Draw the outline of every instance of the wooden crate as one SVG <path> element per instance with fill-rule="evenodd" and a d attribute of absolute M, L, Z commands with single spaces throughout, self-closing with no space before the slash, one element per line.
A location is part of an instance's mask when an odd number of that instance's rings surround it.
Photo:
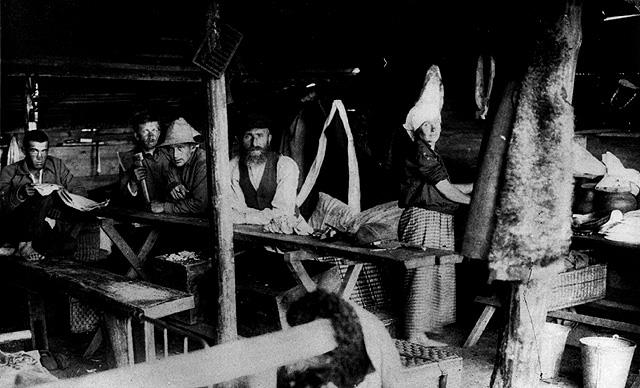
<path fill-rule="evenodd" d="M 462 358 L 445 347 L 430 347 L 402 340 L 395 339 L 395 344 L 400 356 L 404 368 L 402 372 L 400 385 L 404 388 L 457 388 L 461 387 L 462 379 Z"/>
<path fill-rule="evenodd" d="M 606 290 L 607 268 L 606 264 L 595 264 L 584 268 L 560 273 L 557 280 L 552 289 L 548 304 L 548 310 L 551 311 L 595 301 L 604 298 L 606 294 Z"/>
<path fill-rule="evenodd" d="M 179 290 L 188 292 L 194 294 L 195 308 L 188 312 L 182 313 L 176 316 L 177 319 L 188 324 L 195 324 L 204 320 L 204 313 L 202 310 L 202 299 L 199 288 L 200 282 L 205 273 L 211 268 L 211 262 L 209 258 L 203 258 L 182 262 L 176 262 L 167 260 L 167 254 L 150 258 L 145 262 L 145 269 L 152 283 Z"/>

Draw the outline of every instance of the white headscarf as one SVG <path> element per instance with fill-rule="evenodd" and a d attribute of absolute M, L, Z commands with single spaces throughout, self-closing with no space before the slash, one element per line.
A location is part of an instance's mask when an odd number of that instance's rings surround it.
<path fill-rule="evenodd" d="M 441 123 L 441 111 L 443 104 L 443 100 L 444 94 L 440 71 L 438 65 L 432 65 L 428 70 L 425 77 L 424 85 L 418 100 L 408 113 L 405 122 L 403 126 L 411 138 L 414 139 L 414 134 L 416 129 L 426 122 Z"/>

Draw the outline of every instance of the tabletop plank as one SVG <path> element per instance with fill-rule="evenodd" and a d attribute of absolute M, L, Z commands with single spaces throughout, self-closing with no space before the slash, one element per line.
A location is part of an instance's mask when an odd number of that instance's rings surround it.
<path fill-rule="evenodd" d="M 49 293 L 53 290 L 58 293 L 65 293 L 98 305 L 105 309 L 133 315 L 140 314 L 153 318 L 158 318 L 195 308 L 194 298 L 191 294 L 139 280 L 130 279 L 124 276 L 116 274 L 100 268 L 91 267 L 75 262 L 63 260 L 47 260 L 36 262 L 31 262 L 15 257 L 6 257 L 0 263 L 0 278 L 3 282 L 12 283 L 18 286 L 41 292 Z"/>
<path fill-rule="evenodd" d="M 350 260 L 377 263 L 401 263 L 407 268 L 416 268 L 422 266 L 429 266 L 439 263 L 457 263 L 463 259 L 460 255 L 452 251 L 428 248 L 424 250 L 401 247 L 401 248 L 382 250 L 355 246 L 343 241 L 323 241 L 311 236 L 288 235 L 265 232 L 260 225 L 234 225 L 234 240 L 255 244 L 274 246 L 282 250 L 305 250 L 328 256 L 335 256 Z M 178 215 L 164 214 L 110 206 L 96 211 L 95 215 L 111 218 L 122 221 L 135 222 L 158 226 L 179 225 L 207 228 L 209 223 L 206 218 Z"/>
<path fill-rule="evenodd" d="M 104 208 L 95 210 L 92 214 L 99 217 L 104 217 L 122 221 L 136 222 L 145 224 L 156 225 L 181 225 L 207 228 L 209 224 L 207 219 L 203 217 L 198 217 L 174 214 L 158 213 L 154 213 L 135 209 L 112 206 L 109 206 Z"/>
<path fill-rule="evenodd" d="M 355 246 L 343 241 L 336 241 L 326 242 L 310 236 L 276 234 L 262 231 L 259 226 L 249 225 L 234 225 L 234 238 L 239 241 L 275 246 L 283 250 L 308 250 L 321 255 L 340 257 L 351 260 L 378 263 L 389 262 L 402 263 L 407 268 L 413 268 L 433 265 L 439 262 L 457 262 L 461 261 L 461 256 L 452 251 L 436 249 L 428 249 L 424 250 L 404 248 L 381 250 Z"/>

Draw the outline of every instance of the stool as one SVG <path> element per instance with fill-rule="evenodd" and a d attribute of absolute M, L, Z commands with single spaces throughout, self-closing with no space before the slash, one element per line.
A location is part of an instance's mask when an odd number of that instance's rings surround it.
<path fill-rule="evenodd" d="M 483 297 L 479 296 L 474 299 L 474 302 L 484 304 L 485 306 L 482 312 L 470 334 L 463 345 L 463 347 L 470 347 L 475 345 L 486 328 L 487 325 L 490 320 L 498 307 L 501 307 L 501 303 L 496 296 L 488 297 Z"/>
<path fill-rule="evenodd" d="M 442 388 L 457 388 L 461 387 L 462 377 L 462 358 L 446 348 L 440 347 L 430 347 L 402 340 L 395 339 L 395 344 L 400 356 L 402 364 L 404 368 L 401 374 L 401 386 L 404 388 L 421 388 L 425 387 Z"/>

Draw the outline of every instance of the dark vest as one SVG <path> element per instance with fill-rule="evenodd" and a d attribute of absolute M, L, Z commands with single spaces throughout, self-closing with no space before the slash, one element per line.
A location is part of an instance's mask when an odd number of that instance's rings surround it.
<path fill-rule="evenodd" d="M 239 183 L 244 195 L 246 204 L 248 207 L 260 210 L 267 208 L 272 208 L 271 203 L 275 194 L 277 186 L 277 166 L 279 155 L 273 152 L 268 152 L 263 175 L 257 190 L 255 190 L 250 180 L 248 170 L 245 163 L 240 162 L 239 171 Z"/>

